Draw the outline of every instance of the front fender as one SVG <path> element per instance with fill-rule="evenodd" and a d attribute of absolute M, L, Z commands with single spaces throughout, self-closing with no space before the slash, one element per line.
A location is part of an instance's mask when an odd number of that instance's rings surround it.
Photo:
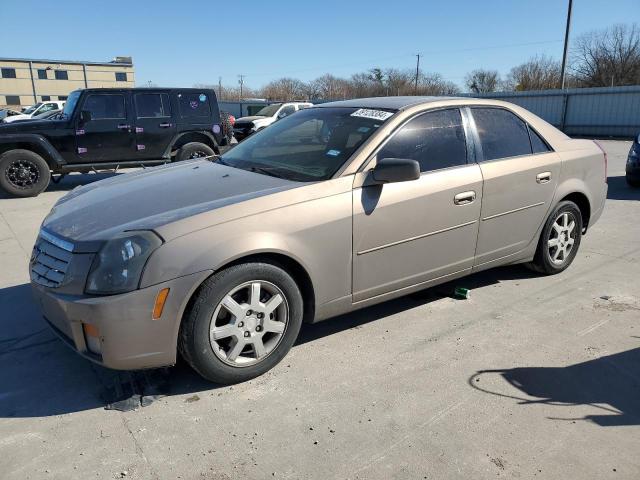
<path fill-rule="evenodd" d="M 39 134 L 20 133 L 14 134 L 13 133 L 5 134 L 0 132 L 0 145 L 13 144 L 30 144 L 34 146 L 34 151 L 40 154 L 44 154 L 45 159 L 51 167 L 59 167 L 66 164 L 66 162 L 58 152 L 44 136 Z"/>

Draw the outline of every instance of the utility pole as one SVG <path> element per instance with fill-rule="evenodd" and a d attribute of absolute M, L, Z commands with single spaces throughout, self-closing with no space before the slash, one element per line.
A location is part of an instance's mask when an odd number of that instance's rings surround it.
<path fill-rule="evenodd" d="M 218 98 L 219 100 L 222 96 L 222 78 L 223 77 L 219 76 L 218 89 Z"/>
<path fill-rule="evenodd" d="M 238 74 L 239 80 L 240 89 L 239 92 L 239 100 L 241 100 L 243 95 L 243 91 L 244 77 L 247 75 L 240 74 L 239 76 Z"/>
<path fill-rule="evenodd" d="M 420 54 L 416 54 L 417 58 L 416 71 L 415 80 L 414 91 L 414 95 L 417 95 L 418 85 L 419 70 L 420 58 Z"/>
<path fill-rule="evenodd" d="M 573 0 L 568 0 L 568 6 L 566 26 L 564 43 L 564 47 L 562 63 L 561 72 L 561 89 L 565 89 L 566 69 L 567 57 L 568 51 L 568 47 L 570 32 L 570 28 L 572 12 L 572 6 Z"/>

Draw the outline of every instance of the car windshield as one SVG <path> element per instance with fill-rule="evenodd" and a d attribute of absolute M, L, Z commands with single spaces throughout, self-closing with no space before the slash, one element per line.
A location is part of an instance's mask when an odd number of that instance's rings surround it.
<path fill-rule="evenodd" d="M 295 181 L 310 182 L 330 179 L 351 156 L 393 113 L 386 111 L 339 107 L 308 108 L 279 121 L 260 132 L 254 134 L 227 152 L 219 160 L 220 164 Z"/>
<path fill-rule="evenodd" d="M 31 114 L 35 111 L 42 105 L 44 105 L 40 102 L 39 102 L 34 105 L 26 109 L 23 113 L 26 114 Z"/>
<path fill-rule="evenodd" d="M 74 110 L 80 96 L 82 92 L 78 91 L 74 91 L 69 94 L 67 99 L 62 112 L 62 116 L 67 117 L 67 118 L 71 116 Z"/>
<path fill-rule="evenodd" d="M 274 115 L 276 115 L 275 114 L 282 104 L 273 104 L 268 106 L 267 106 L 258 111 L 255 115 L 257 116 L 261 116 L 270 117 Z"/>

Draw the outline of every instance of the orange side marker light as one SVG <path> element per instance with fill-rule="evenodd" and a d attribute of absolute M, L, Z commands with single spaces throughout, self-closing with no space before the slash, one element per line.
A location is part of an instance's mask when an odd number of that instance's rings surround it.
<path fill-rule="evenodd" d="M 152 319 L 155 320 L 159 319 L 161 317 L 165 303 L 167 299 L 170 289 L 168 288 L 164 288 L 158 292 L 155 303 L 153 311 Z"/>

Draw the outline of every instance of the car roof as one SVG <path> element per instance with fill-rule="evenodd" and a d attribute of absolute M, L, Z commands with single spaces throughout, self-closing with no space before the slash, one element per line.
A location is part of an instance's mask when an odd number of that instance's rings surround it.
<path fill-rule="evenodd" d="M 406 107 L 446 100 L 459 100 L 463 97 L 435 96 L 391 96 L 389 97 L 374 97 L 354 99 L 324 103 L 314 106 L 323 107 L 342 107 L 365 108 L 392 109 L 398 110 Z"/>

